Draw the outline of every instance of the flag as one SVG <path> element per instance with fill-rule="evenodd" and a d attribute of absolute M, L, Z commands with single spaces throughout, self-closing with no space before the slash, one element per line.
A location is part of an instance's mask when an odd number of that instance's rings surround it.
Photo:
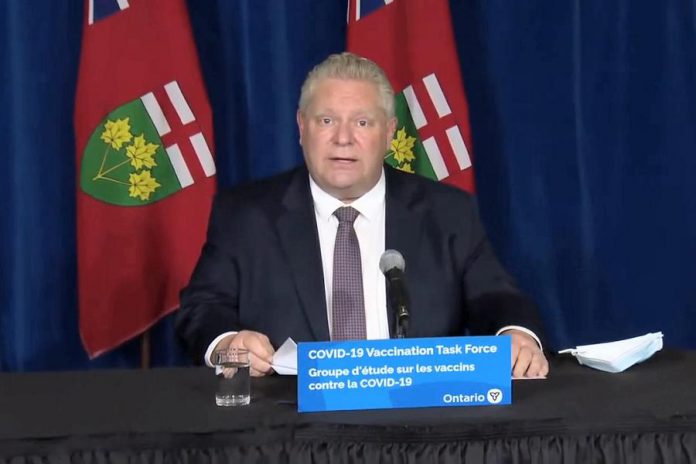
<path fill-rule="evenodd" d="M 419 174 L 473 192 L 474 186 L 471 151 L 472 144 L 467 102 L 463 86 L 452 26 L 448 0 L 350 0 L 348 6 L 348 51 L 373 60 L 384 69 L 395 91 L 395 107 L 398 120 L 397 129 L 385 162 L 399 169 Z"/>
<path fill-rule="evenodd" d="M 185 0 L 85 0 L 86 7 L 74 120 L 76 137 L 77 195 L 77 234 L 80 332 L 84 347 L 90 357 L 94 357 L 145 331 L 178 305 L 178 292 L 187 283 L 202 246 L 215 187 L 212 117 L 204 87 L 186 7 Z"/>

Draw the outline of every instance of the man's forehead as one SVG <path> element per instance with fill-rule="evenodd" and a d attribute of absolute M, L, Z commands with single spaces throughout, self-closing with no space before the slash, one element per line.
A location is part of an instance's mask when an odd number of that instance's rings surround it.
<path fill-rule="evenodd" d="M 371 81 L 342 79 L 325 78 L 318 82 L 318 84 L 308 106 L 311 112 L 315 113 L 320 112 L 346 112 L 377 113 L 381 111 L 380 104 L 379 93 L 375 85 Z M 349 90 L 345 87 L 341 87 L 341 83 L 345 83 L 349 85 L 356 84 L 356 87 L 364 85 L 364 89 L 357 89 L 353 88 Z"/>

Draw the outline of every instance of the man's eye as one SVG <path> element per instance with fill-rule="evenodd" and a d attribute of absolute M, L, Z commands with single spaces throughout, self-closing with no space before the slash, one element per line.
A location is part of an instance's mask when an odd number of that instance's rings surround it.
<path fill-rule="evenodd" d="M 331 118 L 325 117 L 320 119 L 321 124 L 326 125 L 332 124 L 330 123 L 332 122 Z"/>
<path fill-rule="evenodd" d="M 365 127 L 369 125 L 369 122 L 366 120 L 358 120 L 357 123 L 358 126 L 361 127 Z"/>

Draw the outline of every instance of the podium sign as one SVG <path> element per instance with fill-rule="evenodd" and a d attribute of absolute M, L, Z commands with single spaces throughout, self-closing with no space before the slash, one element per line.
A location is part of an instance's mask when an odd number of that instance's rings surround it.
<path fill-rule="evenodd" d="M 300 412 L 371 409 L 461 406 L 474 406 L 511 403 L 511 352 L 509 335 L 508 336 L 425 338 L 299 343 L 298 348 L 298 408 Z"/>

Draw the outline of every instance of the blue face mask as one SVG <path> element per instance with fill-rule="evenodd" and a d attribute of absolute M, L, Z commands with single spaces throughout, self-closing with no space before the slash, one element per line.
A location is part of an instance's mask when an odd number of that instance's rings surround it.
<path fill-rule="evenodd" d="M 646 360 L 663 347 L 663 332 L 658 332 L 614 342 L 586 345 L 560 351 L 559 353 L 569 353 L 576 357 L 580 364 L 600 370 L 613 373 L 622 372 L 633 365 Z"/>

